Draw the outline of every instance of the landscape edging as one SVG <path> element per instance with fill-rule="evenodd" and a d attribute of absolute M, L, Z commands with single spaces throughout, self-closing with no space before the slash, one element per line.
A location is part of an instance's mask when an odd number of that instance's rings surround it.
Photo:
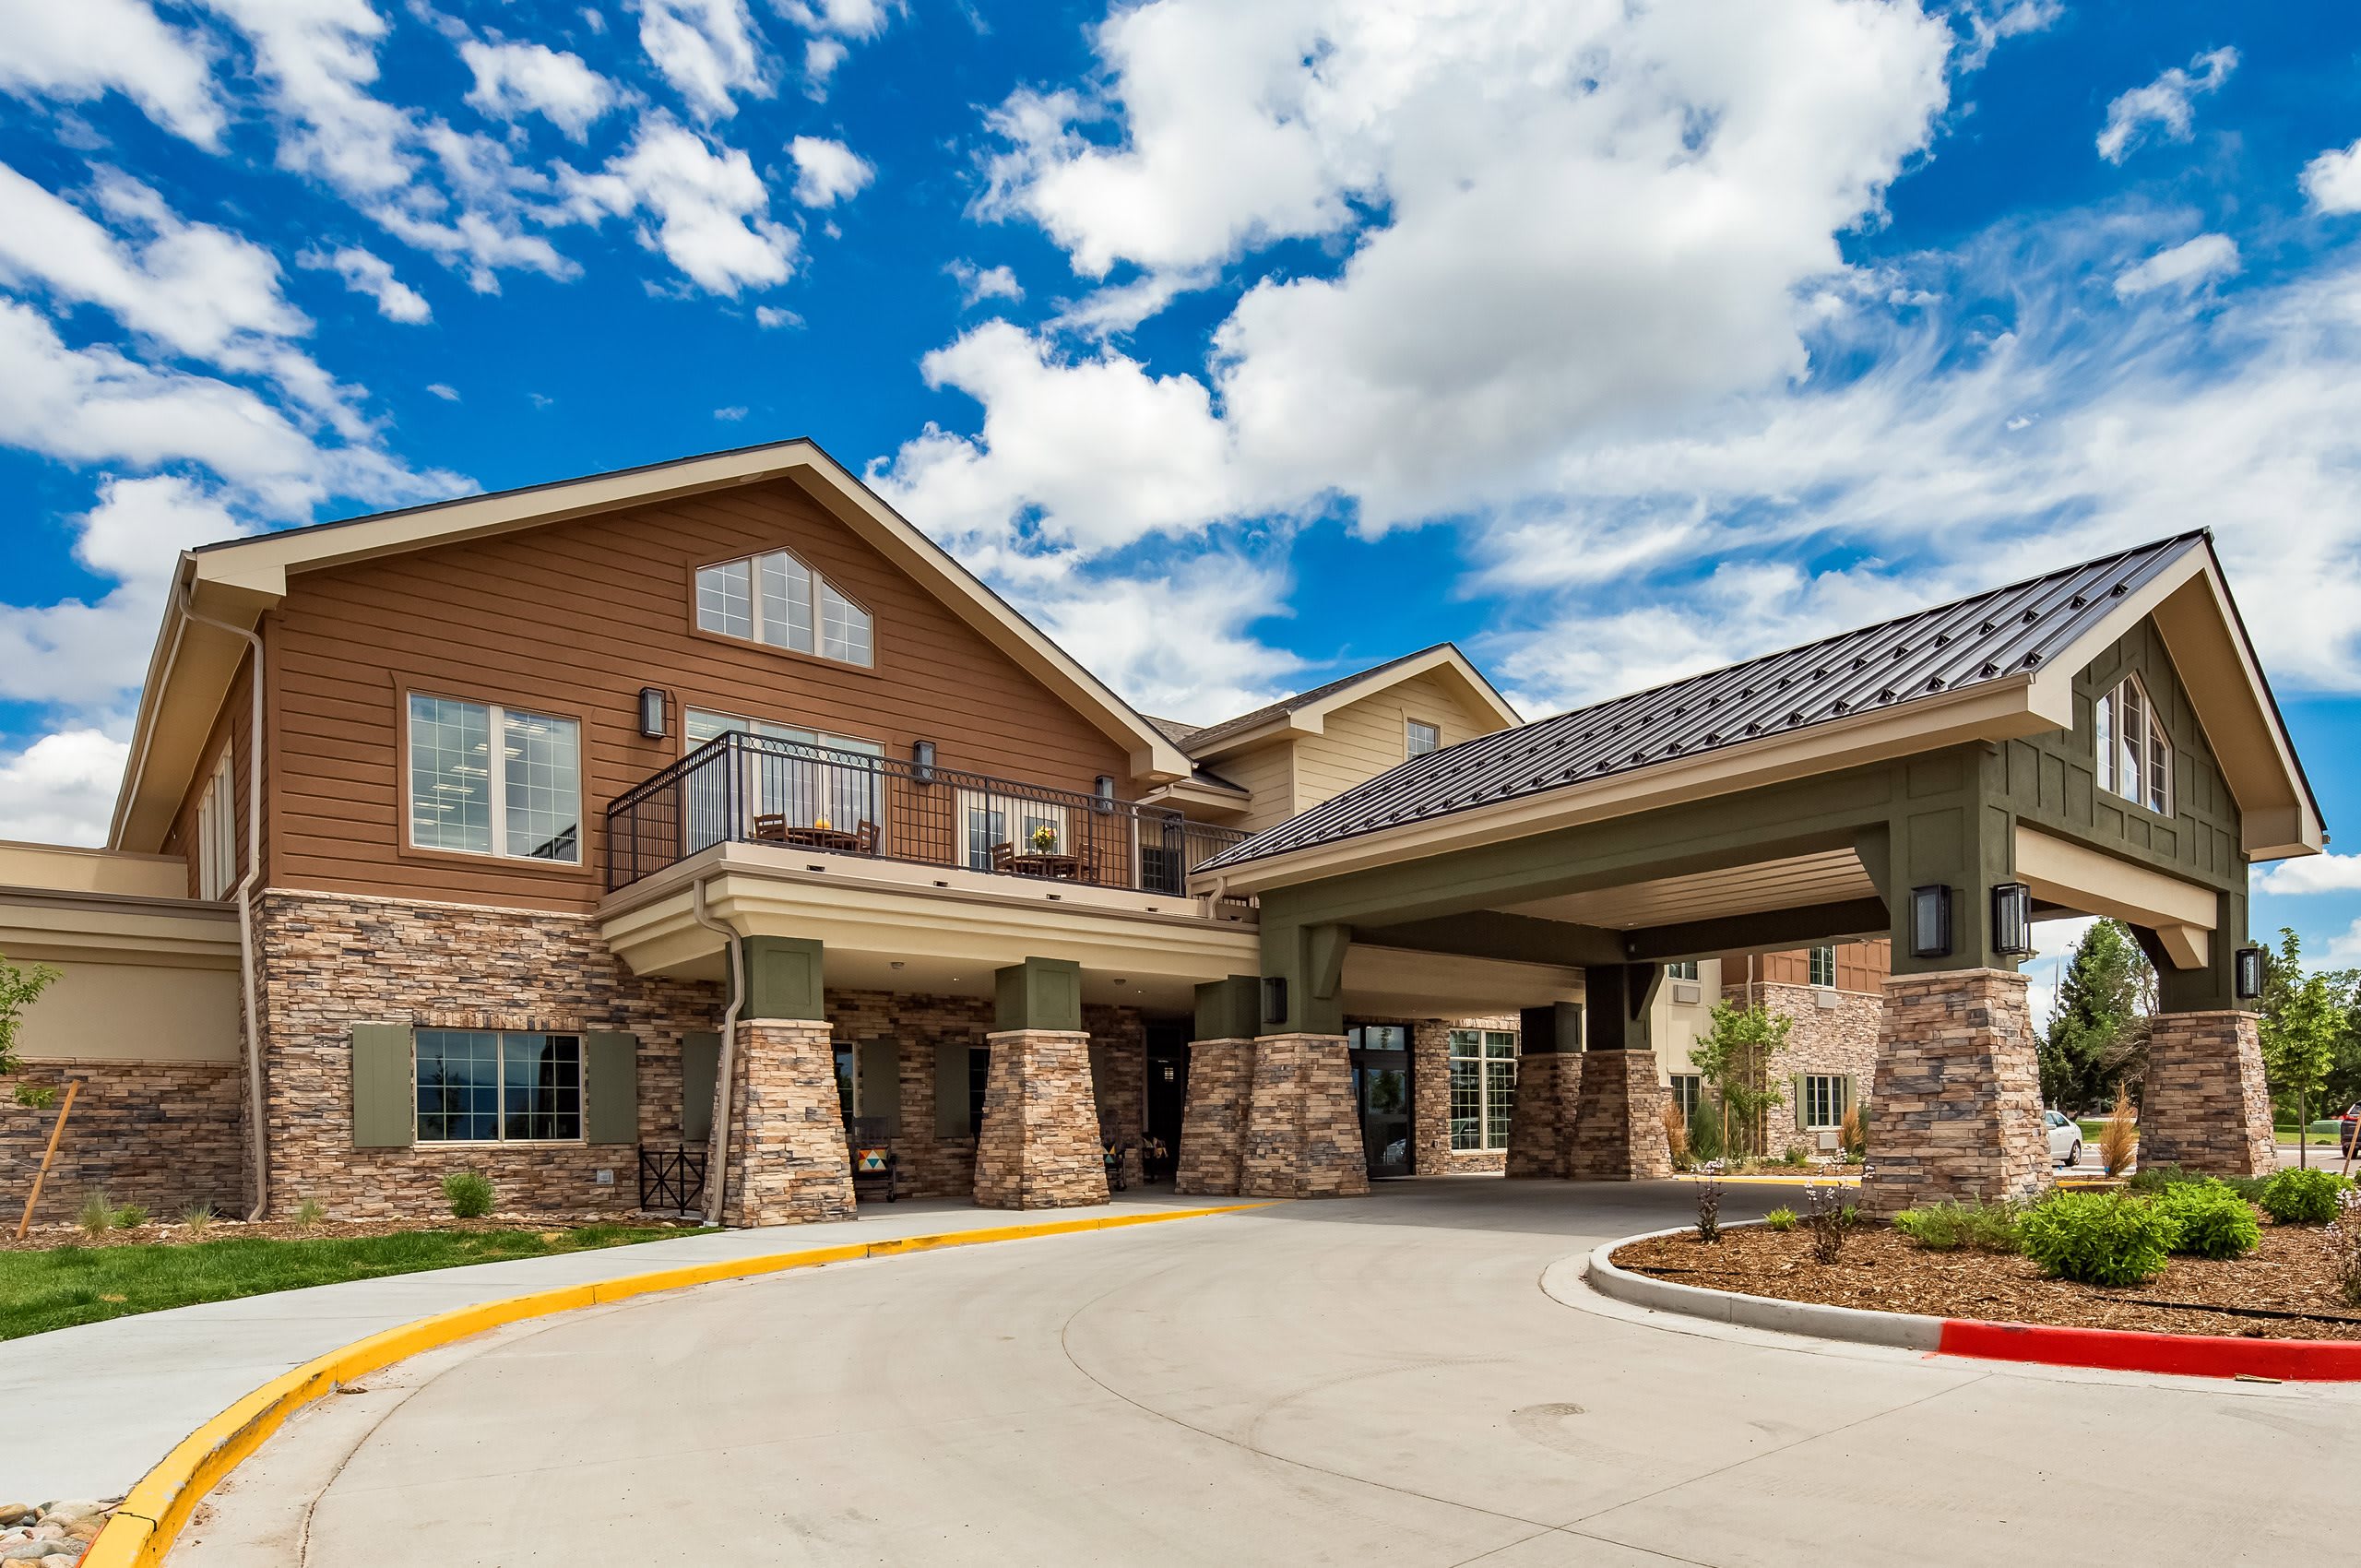
<path fill-rule="evenodd" d="M 1268 1206 L 1252 1203 L 1091 1217 L 891 1238 L 666 1268 L 476 1303 L 394 1326 L 324 1354 L 254 1389 L 182 1441 L 130 1490 L 81 1561 L 80 1568 L 158 1568 L 201 1500 L 295 1412 L 343 1384 L 410 1357 L 516 1322 L 662 1291 L 847 1261 L 1232 1213 Z"/>
<path fill-rule="evenodd" d="M 1682 1226 L 1606 1242 L 1590 1252 L 1584 1278 L 1601 1294 L 1631 1305 L 1772 1331 L 1964 1357 L 2058 1366 L 2220 1378 L 2249 1377 L 2275 1381 L 2361 1382 L 2361 1342 L 2243 1338 L 1955 1319 L 1800 1302 L 1686 1285 L 1620 1268 L 1611 1255 L 1626 1245 L 1693 1232 L 1694 1226 Z"/>

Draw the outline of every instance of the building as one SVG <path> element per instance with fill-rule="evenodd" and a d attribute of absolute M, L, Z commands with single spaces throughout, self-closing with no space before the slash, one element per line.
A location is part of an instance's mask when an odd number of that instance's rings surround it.
<path fill-rule="evenodd" d="M 189 1201 L 282 1215 L 308 1199 L 356 1218 L 434 1213 L 445 1174 L 481 1170 L 510 1207 L 579 1216 L 706 1203 L 730 1224 L 842 1218 L 868 1189 L 851 1168 L 889 1157 L 901 1190 L 1014 1208 L 1086 1204 L 1169 1159 L 1180 1191 L 1306 1196 L 1365 1191 L 1371 1175 L 1462 1170 L 1627 1179 L 1664 1169 L 1659 1098 L 1681 1032 L 1749 953 L 1891 939 L 1903 945 L 1875 1063 L 1880 1166 L 1933 1187 L 2027 1180 L 2009 1118 L 2033 1071 L 2019 977 L 1989 910 L 2007 877 L 2043 910 L 2119 913 L 2158 944 L 2188 1063 L 2189 1162 L 2245 1160 L 2253 1033 L 2230 988 L 2249 861 L 2318 849 L 2319 819 L 2202 535 L 2188 536 L 1678 685 L 1525 725 L 1455 647 L 1433 647 L 1204 728 L 1142 716 L 809 442 L 790 442 L 223 543 L 184 555 L 150 664 L 107 849 L 0 850 L 0 951 L 65 970 L 20 1040 L 35 1078 L 83 1082 L 48 1213 L 100 1185 L 165 1213 Z M 1984 1118 L 1972 1158 L 1928 1133 L 1907 1075 L 1975 1081 L 1941 1112 Z M 0 1134 L 0 1170 L 28 1170 L 47 1124 L 18 1112 Z M 2119 787 L 2093 735 L 2143 737 Z M 2151 1139 L 2175 1126 L 2166 1070 L 2152 1081 Z"/>

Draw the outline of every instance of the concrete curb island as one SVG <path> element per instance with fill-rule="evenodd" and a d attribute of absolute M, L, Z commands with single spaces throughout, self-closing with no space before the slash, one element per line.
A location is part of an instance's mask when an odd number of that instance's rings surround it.
<path fill-rule="evenodd" d="M 338 1386 L 403 1360 L 512 1323 L 658 1292 L 841 1262 L 1077 1232 L 1119 1229 L 1254 1209 L 1264 1204 L 1233 1204 L 936 1232 L 677 1266 L 532 1292 L 455 1309 L 369 1335 L 285 1372 L 248 1393 L 181 1442 L 132 1488 L 82 1560 L 82 1568 L 152 1568 L 160 1563 L 203 1498 L 293 1414 Z"/>
<path fill-rule="evenodd" d="M 1631 1243 L 1691 1233 L 1694 1227 L 1683 1226 L 1609 1241 L 1591 1251 L 1584 1275 L 1591 1289 L 1625 1304 L 1775 1332 L 1948 1355 L 2069 1367 L 2221 1378 L 2250 1377 L 2279 1381 L 2361 1382 L 2361 1341 L 2271 1340 L 1963 1320 L 1786 1301 L 1686 1285 L 1623 1269 L 1612 1262 L 1612 1253 Z"/>

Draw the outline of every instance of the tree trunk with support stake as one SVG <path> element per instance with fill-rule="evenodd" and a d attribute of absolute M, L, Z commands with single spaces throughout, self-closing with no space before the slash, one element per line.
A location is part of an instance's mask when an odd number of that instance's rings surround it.
<path fill-rule="evenodd" d="M 22 1241 L 27 1235 L 47 1175 L 62 1138 L 62 1134 L 82 1081 L 73 1079 L 68 1081 L 63 1101 L 15 1234 L 15 1240 Z"/>

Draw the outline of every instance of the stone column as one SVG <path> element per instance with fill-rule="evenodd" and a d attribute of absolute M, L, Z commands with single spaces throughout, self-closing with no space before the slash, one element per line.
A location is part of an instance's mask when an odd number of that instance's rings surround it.
<path fill-rule="evenodd" d="M 730 1090 L 730 1120 L 733 1129 L 727 1161 L 723 1222 L 734 1228 L 853 1218 L 855 1204 L 834 1066 L 832 1031 L 823 1020 L 753 1017 L 738 1022 L 737 1063 Z"/>
<path fill-rule="evenodd" d="M 1082 1030 L 1015 1029 L 988 1034 L 991 1058 L 982 1123 L 979 1129 L 973 1194 L 978 1206 L 1004 1209 L 1037 1209 L 1106 1204 L 1109 1197 L 1089 1060 L 1089 1036 Z"/>
<path fill-rule="evenodd" d="M 1581 1008 L 1571 1003 L 1525 1009 L 1521 1015 L 1520 1061 L 1504 1169 L 1509 1178 L 1566 1178 L 1584 1063 Z"/>
<path fill-rule="evenodd" d="M 1674 1172 L 1662 1113 L 1668 1093 L 1658 1077 L 1656 1060 L 1650 1050 L 1588 1051 L 1579 1057 L 1578 1085 L 1563 1173 L 1573 1180 L 1626 1181 L 1670 1179 Z"/>
<path fill-rule="evenodd" d="M 2143 1168 L 2174 1163 L 2212 1175 L 2266 1176 L 2277 1169 L 2272 1111 L 2260 1051 L 2258 1016 L 2241 1011 L 2162 1013 L 2153 1019 L 2147 1072 L 2139 1117 L 2139 1161 Z"/>
<path fill-rule="evenodd" d="M 1367 1165 L 1352 1089 L 1347 1040 L 1343 1035 L 1293 1033 L 1264 1036 L 1255 1039 L 1241 1161 L 1240 1194 L 1260 1197 L 1330 1197 L 1365 1194 L 1369 1190 Z"/>
<path fill-rule="evenodd" d="M 1191 1045 L 1184 1115 L 1175 1172 L 1176 1194 L 1233 1196 L 1240 1194 L 1245 1123 L 1252 1080 L 1255 1041 L 1248 1038 L 1195 1040 Z"/>
<path fill-rule="evenodd" d="M 1861 1186 L 1861 1207 L 1880 1218 L 1919 1205 L 1948 1200 L 2011 1202 L 2036 1198 L 2051 1182 L 2035 1038 L 2027 1013 L 2025 976 L 1995 968 L 1893 976 L 1888 982 L 1870 1106 L 1868 1163 Z"/>

